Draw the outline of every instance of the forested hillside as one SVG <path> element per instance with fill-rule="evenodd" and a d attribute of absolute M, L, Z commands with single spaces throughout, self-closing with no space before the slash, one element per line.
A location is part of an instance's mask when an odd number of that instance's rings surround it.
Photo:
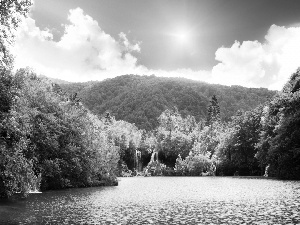
<path fill-rule="evenodd" d="M 218 98 L 221 110 L 221 119 L 226 122 L 239 110 L 245 111 L 250 110 L 265 102 L 274 96 L 275 91 L 271 91 L 264 88 L 247 88 L 239 86 L 227 86 L 204 83 L 181 78 L 165 78 L 152 76 L 124 75 L 118 77 L 100 82 L 74 83 L 64 84 L 60 84 L 63 90 L 70 94 L 76 92 L 83 103 L 86 106 L 94 113 L 98 115 L 103 115 L 106 111 L 110 111 L 115 118 L 134 123 L 141 129 L 152 130 L 158 126 L 157 117 L 166 109 L 176 106 L 183 116 L 190 115 L 194 116 L 197 121 L 206 118 L 207 107 L 210 99 L 214 94 Z"/>

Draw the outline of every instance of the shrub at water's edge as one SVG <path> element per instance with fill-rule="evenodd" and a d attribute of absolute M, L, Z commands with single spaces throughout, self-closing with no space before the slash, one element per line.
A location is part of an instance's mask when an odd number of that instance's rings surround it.
<path fill-rule="evenodd" d="M 183 160 L 179 154 L 174 167 L 168 167 L 164 164 L 158 161 L 159 160 L 154 161 L 150 161 L 148 165 L 144 168 L 142 175 L 147 176 L 215 176 L 216 168 L 214 162 L 203 155 L 196 155 L 190 154 L 189 156 L 184 159 Z"/>

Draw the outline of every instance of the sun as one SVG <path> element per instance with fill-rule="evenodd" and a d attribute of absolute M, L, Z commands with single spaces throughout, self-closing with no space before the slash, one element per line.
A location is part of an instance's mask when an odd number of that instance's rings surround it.
<path fill-rule="evenodd" d="M 188 31 L 184 30 L 180 30 L 178 31 L 174 34 L 174 35 L 178 43 L 183 44 L 187 44 L 189 41 L 189 36 L 190 36 Z"/>
<path fill-rule="evenodd" d="M 187 41 L 188 39 L 188 34 L 184 32 L 177 34 L 177 37 L 179 42 L 183 42 L 183 43 Z"/>

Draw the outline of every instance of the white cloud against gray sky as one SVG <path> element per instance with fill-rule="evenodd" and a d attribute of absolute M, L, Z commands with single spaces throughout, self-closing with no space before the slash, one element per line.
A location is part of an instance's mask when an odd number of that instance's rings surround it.
<path fill-rule="evenodd" d="M 216 59 L 221 62 L 212 68 L 212 74 L 214 81 L 218 81 L 223 84 L 238 84 L 243 86 L 258 87 L 262 86 L 274 89 L 280 89 L 290 76 L 300 65 L 300 27 L 292 27 L 288 28 L 272 25 L 265 37 L 265 41 L 261 43 L 257 41 L 245 41 L 242 43 L 236 42 L 229 48 L 220 47 L 216 52 Z"/>
<path fill-rule="evenodd" d="M 14 51 L 16 58 L 16 67 L 23 67 L 28 66 L 33 67 L 37 72 L 47 76 L 72 81 L 100 80 L 126 74 L 134 74 L 147 75 L 154 74 L 158 76 L 177 77 L 185 77 L 191 79 L 228 85 L 240 85 L 250 87 L 265 87 L 279 90 L 289 77 L 300 65 L 300 27 L 289 27 L 274 25 L 265 30 L 265 38 L 259 41 L 253 40 L 246 40 L 239 42 L 234 39 L 228 47 L 220 46 L 214 50 L 216 62 L 210 69 L 197 69 L 180 64 L 177 68 L 173 66 L 171 70 L 160 65 L 160 68 L 152 68 L 141 60 L 149 47 L 143 40 L 134 40 L 130 38 L 130 31 L 120 29 L 116 37 L 101 28 L 101 23 L 85 13 L 80 7 L 69 10 L 67 23 L 63 25 L 64 32 L 58 40 L 54 38 L 53 27 L 45 28 L 40 28 L 32 17 L 27 18 L 20 28 Z M 182 46 L 178 43 L 173 43 L 175 50 L 171 52 L 170 57 L 183 56 L 182 48 L 190 49 L 189 57 L 193 57 L 193 50 L 197 51 L 195 42 L 202 42 L 193 38 L 179 36 Z"/>

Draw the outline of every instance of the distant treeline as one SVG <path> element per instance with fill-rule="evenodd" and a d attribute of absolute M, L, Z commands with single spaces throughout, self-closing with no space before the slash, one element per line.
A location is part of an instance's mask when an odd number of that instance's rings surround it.
<path fill-rule="evenodd" d="M 181 78 L 167 78 L 151 76 L 125 75 L 99 82 L 73 83 L 63 83 L 59 85 L 68 93 L 77 93 L 83 104 L 95 114 L 100 116 L 105 114 L 108 110 L 118 120 L 124 120 L 135 124 L 139 129 L 143 129 L 149 131 L 158 127 L 158 118 L 164 110 L 176 107 L 182 116 L 192 115 L 197 121 L 205 120 L 210 99 L 213 95 L 217 96 L 221 109 L 220 114 L 222 121 L 228 121 L 235 115 L 238 110 L 248 111 L 254 108 L 260 104 L 263 104 L 272 98 L 276 92 L 263 88 L 247 88 L 239 86 L 228 86 L 204 83 Z"/>

